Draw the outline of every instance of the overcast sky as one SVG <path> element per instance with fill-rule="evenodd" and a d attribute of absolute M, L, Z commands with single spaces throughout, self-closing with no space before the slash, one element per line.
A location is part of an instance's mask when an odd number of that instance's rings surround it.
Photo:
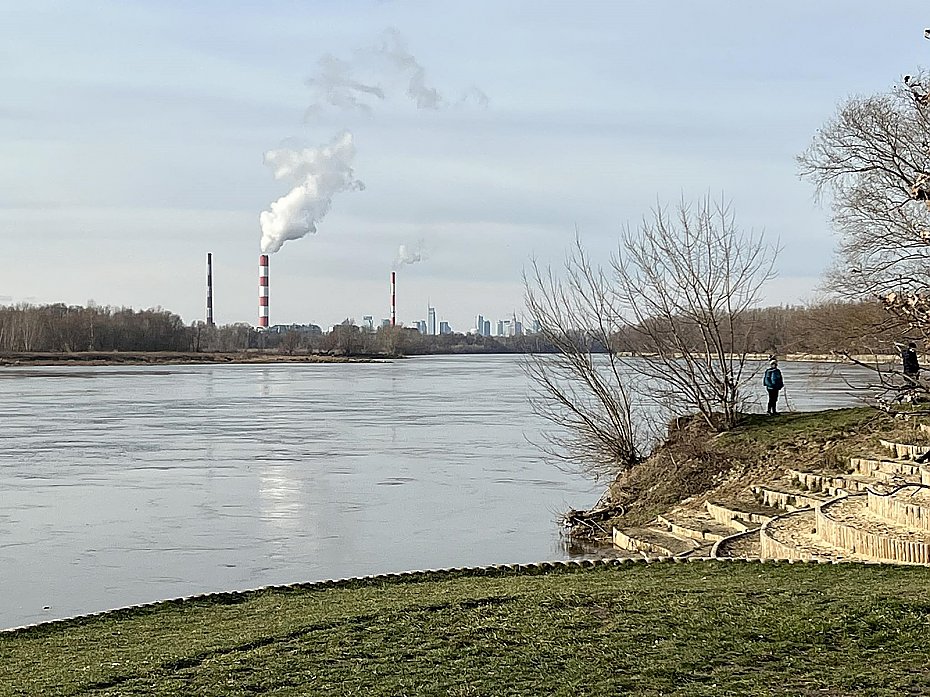
<path fill-rule="evenodd" d="M 904 73 L 930 62 L 930 42 L 921 37 L 930 19 L 925 2 L 788 1 L 777 3 L 717 2 L 371 2 L 255 1 L 47 2 L 32 0 L 0 8 L 0 257 L 0 302 L 86 303 L 169 308 L 190 322 L 204 317 L 205 253 L 214 253 L 216 322 L 256 322 L 260 215 L 295 182 L 276 179 L 262 160 L 269 149 L 318 147 L 349 130 L 355 150 L 352 176 L 366 188 L 336 192 L 315 234 L 287 242 L 271 258 L 271 322 L 332 324 L 348 317 L 389 316 L 389 275 L 400 245 L 425 251 L 421 262 L 398 267 L 398 321 L 425 319 L 428 299 L 456 330 L 468 331 L 479 313 L 496 320 L 523 309 L 521 274 L 531 258 L 558 264 L 577 229 L 595 256 L 607 256 L 624 224 L 634 225 L 659 201 L 726 192 L 744 229 L 761 230 L 784 248 L 765 305 L 809 301 L 834 249 L 827 207 L 814 201 L 811 184 L 798 180 L 795 157 L 847 96 L 885 91 Z M 383 90 L 384 98 L 355 90 L 368 110 L 324 104 L 319 86 L 320 58 L 339 57 L 351 78 Z M 419 86 L 441 96 L 439 103 L 418 105 L 404 94 L 413 71 L 377 63 L 373 49 L 389 37 L 400 37 L 421 71 Z"/>

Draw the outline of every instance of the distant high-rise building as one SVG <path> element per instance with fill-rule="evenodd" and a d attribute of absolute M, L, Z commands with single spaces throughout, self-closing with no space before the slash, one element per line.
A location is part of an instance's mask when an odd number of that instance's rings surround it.
<path fill-rule="evenodd" d="M 502 320 L 498 320 L 497 327 L 497 336 L 504 336 L 504 321 Z"/>
<path fill-rule="evenodd" d="M 451 334 L 452 330 L 450 324 L 445 321 L 441 321 L 439 327 L 439 333 L 442 335 Z"/>
<path fill-rule="evenodd" d="M 480 336 L 484 335 L 484 327 L 485 321 L 483 315 L 478 315 L 476 321 L 476 333 Z"/>
<path fill-rule="evenodd" d="M 537 319 L 533 319 L 531 325 L 531 332 L 536 334 L 541 332 L 541 322 Z"/>
<path fill-rule="evenodd" d="M 427 319 L 428 329 L 427 333 L 430 335 L 436 335 L 437 331 L 436 316 L 436 312 L 434 307 L 428 307 L 428 317 Z"/>
<path fill-rule="evenodd" d="M 484 320 L 483 332 L 483 336 L 488 337 L 491 335 L 491 324 L 490 320 Z"/>
<path fill-rule="evenodd" d="M 363 328 L 370 332 L 374 330 L 373 320 L 373 316 L 363 316 Z"/>
<path fill-rule="evenodd" d="M 391 322 L 390 318 L 383 318 L 381 321 L 381 327 L 383 328 L 387 328 L 391 326 Z"/>
<path fill-rule="evenodd" d="M 512 327 L 512 336 L 523 336 L 523 325 L 520 321 L 514 320 Z"/>
<path fill-rule="evenodd" d="M 427 334 L 427 322 L 423 320 L 417 320 L 416 323 L 416 327 L 418 331 L 422 334 Z"/>

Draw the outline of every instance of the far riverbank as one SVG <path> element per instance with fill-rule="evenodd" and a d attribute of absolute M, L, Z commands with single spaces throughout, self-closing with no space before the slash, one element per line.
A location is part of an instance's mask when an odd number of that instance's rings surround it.
<path fill-rule="evenodd" d="M 285 354 L 274 352 L 249 351 L 245 352 L 32 352 L 4 353 L 0 354 L 0 366 L 51 366 L 72 365 L 95 366 L 141 365 L 242 364 L 285 363 L 326 363 L 371 362 L 378 358 L 365 356 L 335 356 L 315 354 Z M 379 358 L 392 358 L 387 355 Z"/>
<path fill-rule="evenodd" d="M 251 351 L 213 352 L 128 351 L 46 352 L 0 352 L 0 367 L 29 366 L 53 366 L 74 365 L 87 366 L 240 364 L 374 362 L 408 357 L 397 355 L 355 355 L 347 356 L 298 353 L 290 354 L 273 351 L 249 350 Z M 813 354 L 796 353 L 779 356 L 780 360 L 792 362 L 811 362 L 849 364 L 850 358 L 834 354 Z M 900 358 L 893 355 L 851 356 L 854 361 L 867 365 L 896 363 Z M 748 354 L 747 359 L 753 361 L 764 361 L 771 357 L 767 354 Z M 446 355 L 452 356 L 471 355 L 460 351 L 453 351 L 446 353 L 439 352 L 428 354 L 433 356 Z M 485 350 L 473 355 L 495 355 Z M 512 351 L 500 355 L 513 355 Z"/>

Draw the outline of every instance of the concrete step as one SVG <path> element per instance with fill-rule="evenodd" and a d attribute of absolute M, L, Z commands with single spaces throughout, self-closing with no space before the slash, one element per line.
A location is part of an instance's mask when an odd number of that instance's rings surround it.
<path fill-rule="evenodd" d="M 689 511 L 690 512 L 672 512 L 658 516 L 657 522 L 679 537 L 684 537 L 696 540 L 700 542 L 715 542 L 729 536 L 738 531 L 736 528 L 719 522 L 706 513 Z"/>
<path fill-rule="evenodd" d="M 916 445 L 912 444 L 895 442 L 882 439 L 879 441 L 881 446 L 893 453 L 895 457 L 902 459 L 913 460 L 920 456 L 930 451 L 930 446 L 926 445 Z"/>
<path fill-rule="evenodd" d="M 755 529 L 771 518 L 784 512 L 779 509 L 754 503 L 750 503 L 727 501 L 708 501 L 704 506 L 710 516 L 719 523 L 733 527 L 740 531 Z"/>
<path fill-rule="evenodd" d="M 811 508 L 817 506 L 830 498 L 828 495 L 812 492 L 803 491 L 786 486 L 774 484 L 767 484 L 763 485 L 754 485 L 750 489 L 760 503 L 764 505 L 789 511 L 793 511 L 805 508 Z"/>
<path fill-rule="evenodd" d="M 647 527 L 642 528 L 627 528 L 621 529 L 613 528 L 613 545 L 622 549 L 655 554 L 665 556 L 676 556 L 692 552 L 700 546 L 696 540 L 675 535 L 670 532 Z"/>

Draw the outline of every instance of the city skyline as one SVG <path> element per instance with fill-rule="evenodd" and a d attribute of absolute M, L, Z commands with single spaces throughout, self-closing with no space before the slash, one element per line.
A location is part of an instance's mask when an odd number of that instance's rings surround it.
<path fill-rule="evenodd" d="M 453 328 L 471 327 L 474 307 L 499 318 L 523 311 L 522 273 L 534 261 L 559 266 L 577 231 L 594 259 L 607 259 L 623 226 L 636 226 L 656 204 L 722 193 L 732 200 L 740 227 L 765 234 L 784 249 L 762 305 L 796 304 L 812 298 L 834 248 L 828 201 L 816 202 L 811 184 L 798 180 L 795 158 L 848 95 L 883 92 L 930 57 L 917 1 L 869 4 L 785 2 L 774 9 L 734 2 L 667 7 L 627 3 L 533 4 L 521 2 L 412 5 L 401 3 L 264 3 L 260 6 L 104 1 L 88 7 L 36 0 L 5 13 L 0 68 L 8 103 L 0 111 L 0 146 L 7 166 L 0 175 L 0 244 L 9 263 L 0 282 L 0 304 L 23 302 L 165 307 L 189 322 L 205 319 L 203 258 L 213 253 L 215 323 L 256 322 L 255 263 L 262 235 L 259 216 L 295 189 L 321 145 L 341 169 L 311 168 L 333 195 L 317 202 L 306 222 L 317 232 L 285 243 L 270 259 L 270 322 L 316 321 L 327 327 L 347 317 L 388 316 L 388 275 L 398 272 L 398 322 L 412 323 L 428 297 Z M 384 97 L 338 91 L 352 81 L 331 68 L 378 54 L 415 71 L 369 74 L 365 84 Z"/>

